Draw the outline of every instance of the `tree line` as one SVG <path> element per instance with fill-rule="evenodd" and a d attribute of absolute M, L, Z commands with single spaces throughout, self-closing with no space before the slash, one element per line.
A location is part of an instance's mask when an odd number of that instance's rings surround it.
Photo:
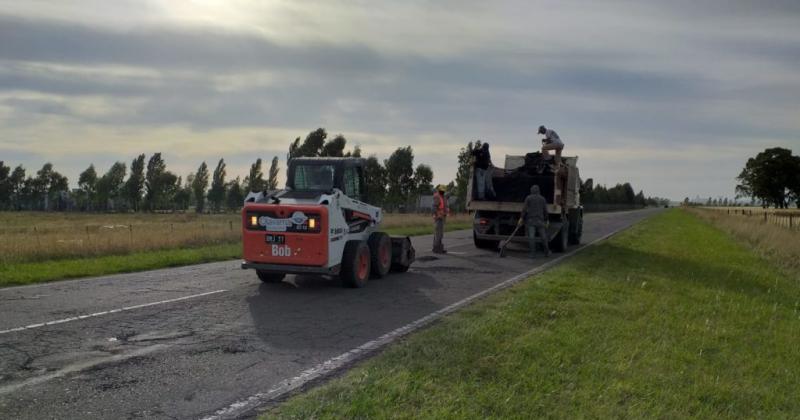
<path fill-rule="evenodd" d="M 168 170 L 161 153 L 154 153 L 148 160 L 145 154 L 141 154 L 132 160 L 129 166 L 118 160 L 101 176 L 93 163 L 78 176 L 77 188 L 71 189 L 67 177 L 57 172 L 49 161 L 34 174 L 28 175 L 22 164 L 12 169 L 0 160 L 0 210 L 105 211 L 185 211 L 192 207 L 198 212 L 235 210 L 241 208 L 248 192 L 278 190 L 279 158 L 273 157 L 267 174 L 262 170 L 263 161 L 259 157 L 251 166 L 247 177 L 228 179 L 226 160 L 220 159 L 212 170 L 204 160 L 196 170 L 183 178 Z M 400 147 L 381 163 L 374 154 L 365 159 L 366 200 L 394 211 L 414 204 L 418 195 L 432 193 L 433 170 L 426 164 L 414 165 L 414 154 L 411 146 Z M 298 136 L 289 146 L 286 160 L 298 157 L 362 157 L 359 145 L 351 151 L 345 151 L 348 142 L 342 134 L 329 139 L 325 128 L 320 128 L 310 132 L 303 140 Z"/>
<path fill-rule="evenodd" d="M 238 177 L 228 180 L 225 160 L 220 159 L 212 173 L 206 162 L 202 162 L 196 171 L 183 178 L 168 170 L 161 153 L 154 153 L 148 160 L 143 153 L 134 158 L 128 167 L 124 162 L 116 162 L 101 176 L 93 164 L 79 174 L 77 188 L 70 190 L 68 179 L 54 169 L 52 163 L 47 163 L 33 175 L 26 175 L 26 169 L 20 164 L 12 170 L 0 160 L 0 209 L 5 210 L 143 211 L 186 210 L 193 205 L 198 213 L 206 211 L 206 202 L 214 212 L 240 208 L 248 191 L 256 191 L 266 188 L 277 189 L 278 157 L 273 158 L 268 177 L 264 179 L 261 158 L 251 165 L 249 174 L 242 180 Z"/>

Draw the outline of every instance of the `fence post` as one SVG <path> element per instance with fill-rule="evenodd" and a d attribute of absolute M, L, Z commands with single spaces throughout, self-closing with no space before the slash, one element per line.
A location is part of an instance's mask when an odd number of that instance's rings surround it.
<path fill-rule="evenodd" d="M 40 238 L 38 232 L 38 230 L 36 226 L 34 226 L 34 234 L 36 238 L 37 244 L 37 249 L 40 253 L 41 251 L 41 245 Z"/>
<path fill-rule="evenodd" d="M 793 216 L 791 213 L 789 216 L 789 227 L 790 229 L 793 228 Z"/>
<path fill-rule="evenodd" d="M 129 237 L 131 246 L 133 246 L 133 235 L 132 224 L 130 224 L 129 227 Z"/>
<path fill-rule="evenodd" d="M 229 228 L 231 232 L 233 230 L 232 225 L 232 221 L 229 221 Z"/>
<path fill-rule="evenodd" d="M 85 227 L 87 239 L 87 243 L 89 243 L 90 242 L 89 227 L 87 224 Z"/>
<path fill-rule="evenodd" d="M 764 215 L 764 222 L 767 222 L 768 213 L 765 210 Z"/>

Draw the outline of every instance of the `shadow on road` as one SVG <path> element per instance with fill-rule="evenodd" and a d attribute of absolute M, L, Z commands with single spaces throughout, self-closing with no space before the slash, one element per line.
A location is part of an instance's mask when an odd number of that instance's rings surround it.
<path fill-rule="evenodd" d="M 333 348 L 346 350 L 370 340 L 437 310 L 442 305 L 431 301 L 428 291 L 440 288 L 442 284 L 432 274 L 413 272 L 391 275 L 382 279 L 371 279 L 365 288 L 357 289 L 342 288 L 338 279 L 313 276 L 288 277 L 283 283 L 254 285 L 253 294 L 246 298 L 256 335 L 268 346 L 281 350 L 314 348 L 320 351 Z"/>

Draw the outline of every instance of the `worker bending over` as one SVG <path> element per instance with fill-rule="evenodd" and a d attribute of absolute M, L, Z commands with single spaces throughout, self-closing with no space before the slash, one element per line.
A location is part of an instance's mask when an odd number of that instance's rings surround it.
<path fill-rule="evenodd" d="M 564 145 L 557 133 L 551 129 L 547 129 L 543 124 L 538 128 L 538 133 L 545 136 L 542 142 L 542 154 L 545 159 L 549 159 L 549 150 L 555 150 L 555 164 L 557 168 L 561 163 L 561 156 Z"/>
<path fill-rule="evenodd" d="M 521 216 L 518 222 L 518 225 L 526 224 L 527 236 L 529 242 L 531 258 L 535 258 L 536 252 L 536 239 L 537 233 L 541 240 L 545 256 L 549 258 L 550 254 L 548 243 L 547 229 L 549 222 L 546 199 L 540 193 L 539 186 L 535 185 L 530 188 L 530 193 L 525 199 Z"/>
<path fill-rule="evenodd" d="M 493 186 L 492 175 L 493 171 L 493 167 L 488 143 L 483 143 L 480 148 L 476 148 L 471 152 L 474 158 L 475 180 L 478 200 L 485 200 L 488 192 L 489 199 L 495 199 L 496 195 Z"/>
<path fill-rule="evenodd" d="M 444 227 L 449 210 L 447 200 L 445 196 L 445 191 L 446 189 L 444 185 L 439 185 L 434 192 L 433 203 L 434 234 L 433 239 L 433 253 L 442 254 L 446 253 L 443 243 Z"/>

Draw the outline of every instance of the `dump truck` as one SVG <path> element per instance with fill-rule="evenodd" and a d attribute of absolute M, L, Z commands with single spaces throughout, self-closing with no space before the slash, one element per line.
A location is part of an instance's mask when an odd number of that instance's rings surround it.
<path fill-rule="evenodd" d="M 522 212 L 524 201 L 533 185 L 538 185 L 542 195 L 546 198 L 549 217 L 549 227 L 547 231 L 550 249 L 562 253 L 572 244 L 580 244 L 583 227 L 583 209 L 580 203 L 580 194 L 581 182 L 577 165 L 578 157 L 561 157 L 562 165 L 555 170 L 551 162 L 543 159 L 542 154 L 537 152 L 521 156 L 506 156 L 504 168 L 492 167 L 492 179 L 496 197 L 477 200 L 474 167 L 470 174 L 466 206 L 470 212 L 474 212 L 473 235 L 475 246 L 482 249 L 496 249 L 501 241 L 510 237 L 515 229 Z M 529 243 L 524 229 L 519 229 L 511 241 L 521 243 Z"/>
<path fill-rule="evenodd" d="M 264 191 L 247 194 L 242 211 L 243 269 L 254 269 L 262 282 L 281 282 L 287 274 L 317 275 L 340 278 L 344 287 L 363 287 L 369 278 L 380 278 L 392 271 L 406 272 L 415 258 L 415 251 L 408 237 L 391 237 L 380 230 L 384 210 L 364 202 L 367 193 L 364 178 L 364 158 L 296 158 L 289 161 L 286 188 L 278 191 Z"/>

